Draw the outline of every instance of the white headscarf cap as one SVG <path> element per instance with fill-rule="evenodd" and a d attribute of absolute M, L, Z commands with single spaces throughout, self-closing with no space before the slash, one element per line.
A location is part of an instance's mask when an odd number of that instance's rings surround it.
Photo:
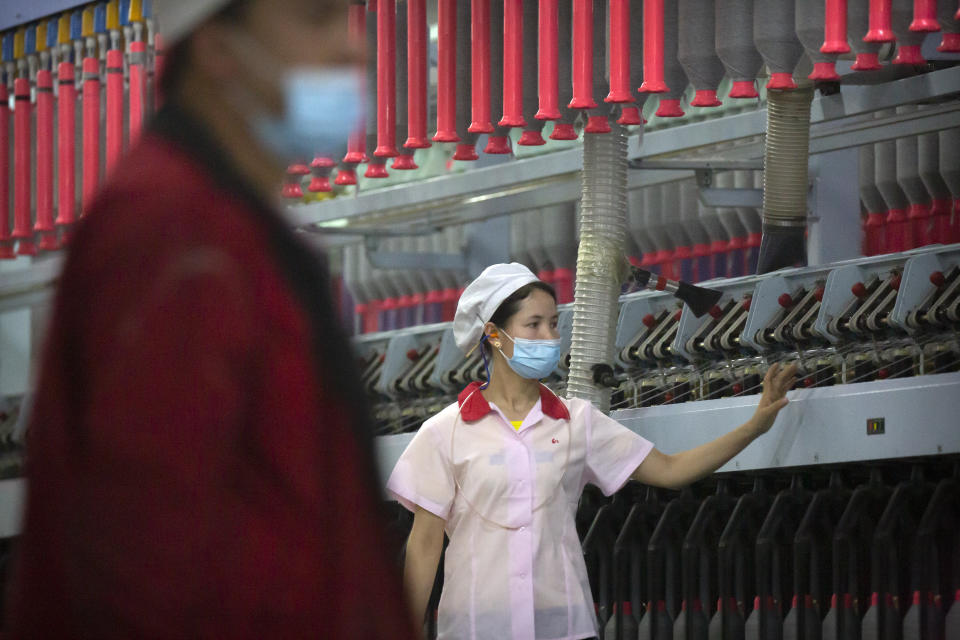
<path fill-rule="evenodd" d="M 453 324 L 454 338 L 457 345 L 464 353 L 469 352 L 480 339 L 483 333 L 483 327 L 490 319 L 504 300 L 522 287 L 539 279 L 527 267 L 518 263 L 492 265 L 486 268 L 464 291 L 459 300 Z"/>

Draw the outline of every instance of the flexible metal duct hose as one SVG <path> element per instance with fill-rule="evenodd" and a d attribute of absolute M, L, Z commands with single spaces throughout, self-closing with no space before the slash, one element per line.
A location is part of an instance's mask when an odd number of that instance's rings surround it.
<path fill-rule="evenodd" d="M 471 161 L 479 159 L 474 146 L 479 135 L 468 131 L 471 119 L 472 81 L 471 30 L 471 18 L 470 3 L 457 2 L 456 55 L 457 59 L 456 72 L 456 95 L 455 100 L 456 122 L 456 131 L 459 139 L 453 159 L 463 161 Z"/>
<path fill-rule="evenodd" d="M 770 72 L 770 80 L 767 85 L 767 89 L 789 89 L 796 88 L 791 76 L 804 51 L 795 33 L 795 0 L 754 0 L 754 24 L 753 29 L 755 45 Z"/>
<path fill-rule="evenodd" d="M 716 0 L 715 13 L 715 42 L 717 54 L 733 83 L 729 96 L 733 98 L 754 98 L 758 96 L 754 84 L 757 74 L 764 63 L 754 43 L 753 32 L 753 22 L 754 0 Z"/>
<path fill-rule="evenodd" d="M 814 1 L 802 1 L 796 2 L 795 13 L 795 27 L 797 36 L 808 56 L 814 64 L 813 72 L 807 77 L 814 80 L 838 81 L 839 77 L 835 68 L 836 54 L 821 53 L 821 48 L 824 42 L 825 21 L 826 19 L 825 4 L 822 0 Z"/>
<path fill-rule="evenodd" d="M 545 120 L 538 120 L 536 116 L 539 106 L 538 83 L 539 72 L 538 51 L 538 30 L 539 8 L 537 2 L 528 1 L 523 3 L 523 49 L 522 53 L 523 63 L 523 116 L 526 124 L 518 144 L 526 146 L 537 146 L 545 144 L 541 133 L 545 124 Z"/>
<path fill-rule="evenodd" d="M 892 6 L 891 21 L 892 29 L 897 41 L 897 54 L 892 64 L 920 65 L 926 63 L 920 50 L 927 33 L 910 31 L 910 25 L 913 20 L 913 0 L 892 0 Z"/>
<path fill-rule="evenodd" d="M 678 58 L 679 33 L 678 14 L 678 4 L 673 1 L 666 1 L 664 5 L 664 45 L 663 49 L 664 63 L 664 79 L 669 91 L 660 94 L 660 102 L 656 115 L 660 117 L 682 117 L 684 113 L 680 105 L 680 100 L 686 89 L 688 82 L 686 74 Z"/>
<path fill-rule="evenodd" d="M 869 27 L 869 6 L 867 2 L 848 2 L 847 27 L 848 42 L 856 56 L 856 61 L 851 68 L 855 70 L 873 70 L 881 68 L 877 57 L 883 43 L 863 41 Z"/>
<path fill-rule="evenodd" d="M 679 31 L 678 36 L 678 60 L 696 92 L 695 98 L 690 102 L 691 106 L 708 107 L 720 106 L 721 102 L 717 99 L 716 91 L 724 75 L 724 67 L 716 53 L 715 40 L 715 13 L 714 2 L 701 0 L 680 0 L 678 4 Z"/>
<path fill-rule="evenodd" d="M 807 208 L 810 111 L 814 90 L 811 85 L 791 91 L 769 90 L 768 95 L 768 115 L 764 167 L 763 237 L 758 264 L 758 273 L 765 273 L 805 261 L 805 235 Z"/>
<path fill-rule="evenodd" d="M 597 387 L 593 381 L 592 366 L 612 361 L 620 289 L 625 276 L 624 239 L 626 234 L 627 182 L 627 142 L 621 125 L 612 122 L 610 134 L 585 136 L 582 178 L 580 241 L 577 263 L 570 367 L 567 390 L 568 397 L 586 398 L 603 411 L 609 411 L 610 389 Z"/>

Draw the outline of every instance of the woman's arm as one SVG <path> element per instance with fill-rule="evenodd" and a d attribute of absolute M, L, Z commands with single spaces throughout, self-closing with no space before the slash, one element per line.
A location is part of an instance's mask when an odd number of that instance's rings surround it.
<path fill-rule="evenodd" d="M 782 369 L 777 362 L 768 370 L 763 383 L 763 393 L 755 413 L 749 421 L 717 439 L 692 449 L 671 455 L 653 449 L 630 477 L 635 480 L 651 485 L 674 489 L 686 486 L 712 473 L 740 452 L 757 437 L 768 431 L 773 424 L 779 411 L 788 404 L 785 394 L 795 383 L 796 364 Z"/>
<path fill-rule="evenodd" d="M 434 585 L 437 569 L 443 545 L 445 520 L 424 509 L 417 507 L 411 532 L 406 545 L 404 573 L 404 581 L 412 616 L 417 629 L 421 628 L 429 599 Z"/>

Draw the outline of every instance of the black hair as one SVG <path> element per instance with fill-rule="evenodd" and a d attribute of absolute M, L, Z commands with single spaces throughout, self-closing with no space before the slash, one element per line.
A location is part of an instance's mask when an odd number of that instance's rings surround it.
<path fill-rule="evenodd" d="M 175 44 L 171 49 L 165 52 L 164 64 L 159 81 L 159 87 L 162 95 L 169 98 L 175 96 L 178 89 L 191 63 L 191 37 L 188 35 Z M 204 22 L 219 21 L 231 21 L 236 22 L 242 19 L 251 0 L 232 0 Z"/>
<path fill-rule="evenodd" d="M 527 284 L 520 288 L 505 299 L 499 306 L 491 317 L 489 321 L 498 327 L 504 327 L 507 323 L 520 309 L 522 302 L 527 298 L 536 290 L 544 292 L 548 294 L 557 302 L 557 298 L 555 290 L 550 284 L 538 280 Z M 491 348 L 489 344 L 484 341 L 483 346 L 487 353 L 491 353 Z"/>

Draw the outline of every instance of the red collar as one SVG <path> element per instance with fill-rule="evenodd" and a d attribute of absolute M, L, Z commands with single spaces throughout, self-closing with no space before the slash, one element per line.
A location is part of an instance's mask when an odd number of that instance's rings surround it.
<path fill-rule="evenodd" d="M 459 394 L 458 399 L 462 419 L 466 421 L 475 421 L 485 416 L 492 410 L 488 402 L 480 391 L 481 382 L 474 382 L 469 385 Z M 564 403 L 558 399 L 556 395 L 541 384 L 540 389 L 541 410 L 545 415 L 558 420 L 565 419 L 569 420 L 570 414 Z"/>

